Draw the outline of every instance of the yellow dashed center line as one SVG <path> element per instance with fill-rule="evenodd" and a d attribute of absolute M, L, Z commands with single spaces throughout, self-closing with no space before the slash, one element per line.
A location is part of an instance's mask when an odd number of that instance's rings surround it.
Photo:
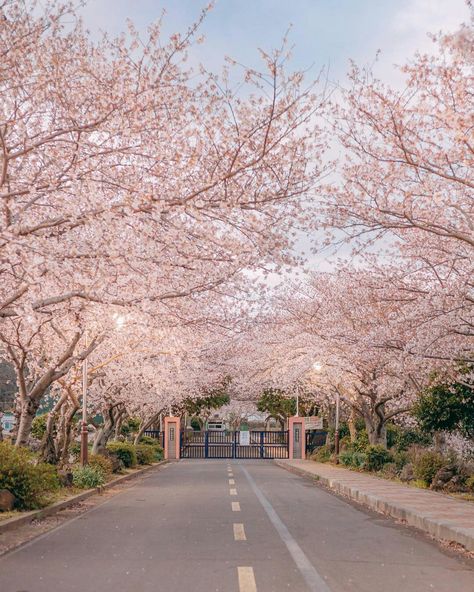
<path fill-rule="evenodd" d="M 245 533 L 244 526 L 242 523 L 234 523 L 233 526 L 234 540 L 239 541 L 243 541 L 247 540 Z"/>
<path fill-rule="evenodd" d="M 232 506 L 232 511 L 236 512 L 240 512 L 241 511 L 240 504 L 239 502 L 231 502 Z"/>
<path fill-rule="evenodd" d="M 254 572 L 252 567 L 238 567 L 239 592 L 257 592 L 256 582 L 255 581 Z"/>

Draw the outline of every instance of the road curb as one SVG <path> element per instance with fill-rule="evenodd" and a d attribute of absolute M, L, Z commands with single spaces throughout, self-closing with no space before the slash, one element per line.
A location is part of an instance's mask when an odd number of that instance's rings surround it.
<path fill-rule="evenodd" d="M 132 473 L 122 475 L 99 487 L 87 490 L 64 500 L 59 501 L 42 509 L 26 512 L 20 516 L 11 518 L 4 521 L 0 522 L 0 534 L 17 528 L 25 524 L 31 523 L 34 520 L 41 519 L 52 515 L 68 507 L 80 502 L 104 491 L 110 489 L 119 484 L 144 474 L 168 462 L 167 459 L 159 462 Z"/>
<path fill-rule="evenodd" d="M 411 509 L 386 500 L 353 486 L 343 484 L 336 479 L 325 477 L 285 463 L 275 460 L 277 466 L 301 476 L 311 478 L 336 493 L 379 513 L 388 516 L 427 533 L 439 541 L 454 542 L 462 546 L 469 551 L 474 551 L 474 528 L 465 528 L 447 519 L 436 519 L 428 512 L 416 512 Z"/>

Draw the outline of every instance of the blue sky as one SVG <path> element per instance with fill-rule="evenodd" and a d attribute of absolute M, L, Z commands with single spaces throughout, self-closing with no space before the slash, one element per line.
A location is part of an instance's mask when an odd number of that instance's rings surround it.
<path fill-rule="evenodd" d="M 464 0 L 217 0 L 216 5 L 207 18 L 202 29 L 207 41 L 193 58 L 202 61 L 209 69 L 218 71 L 226 54 L 250 66 L 258 65 L 257 48 L 270 49 L 279 45 L 288 25 L 292 25 L 290 40 L 294 47 L 294 68 L 307 68 L 313 65 L 315 75 L 323 66 L 329 66 L 331 79 L 343 82 L 350 57 L 361 64 L 372 63 L 378 50 L 382 52 L 377 67 L 383 79 L 396 81 L 397 77 L 392 68 L 393 63 L 401 63 L 418 49 L 429 51 L 431 44 L 426 32 L 449 31 L 455 29 L 469 14 Z M 86 25 L 94 32 L 100 29 L 116 34 L 124 29 L 126 17 L 131 18 L 140 29 L 159 17 L 163 9 L 167 11 L 165 32 L 182 31 L 196 19 L 205 0 L 90 0 L 83 12 Z"/>

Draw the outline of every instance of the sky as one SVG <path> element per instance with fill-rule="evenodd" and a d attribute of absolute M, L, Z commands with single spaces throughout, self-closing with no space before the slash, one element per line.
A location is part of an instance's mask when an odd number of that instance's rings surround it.
<path fill-rule="evenodd" d="M 381 52 L 377 67 L 381 76 L 388 81 L 397 81 L 397 75 L 392 66 L 396 63 L 402 63 L 417 50 L 429 51 L 432 43 L 426 32 L 451 31 L 468 19 L 468 9 L 465 0 L 217 0 L 201 29 L 207 42 L 198 48 L 198 58 L 211 70 L 219 71 L 226 55 L 252 67 L 259 64 L 258 47 L 267 50 L 280 45 L 283 36 L 291 24 L 290 40 L 293 47 L 294 68 L 313 68 L 315 75 L 322 67 L 329 67 L 331 79 L 343 83 L 350 58 L 361 64 L 373 63 L 377 53 Z M 102 30 L 117 34 L 124 29 L 127 17 L 132 19 L 138 28 L 143 30 L 166 10 L 165 31 L 170 33 L 184 30 L 197 19 L 205 0 L 90 0 L 83 11 L 86 24 L 93 33 Z"/>
<path fill-rule="evenodd" d="M 393 65 L 406 63 L 416 51 L 429 52 L 435 47 L 428 33 L 455 31 L 461 23 L 469 20 L 469 11 L 465 0 L 216 0 L 215 5 L 204 21 L 201 32 L 205 37 L 205 43 L 194 47 L 191 62 L 204 64 L 208 70 L 219 73 L 226 55 L 241 63 L 259 69 L 261 65 L 258 48 L 269 50 L 281 46 L 282 39 L 290 26 L 289 43 L 293 46 L 291 68 L 309 70 L 308 78 L 316 78 L 321 69 L 327 70 L 330 81 L 344 84 L 351 59 L 361 66 L 371 64 L 377 76 L 393 86 L 401 86 L 404 79 Z M 199 16 L 201 9 L 208 3 L 204 0 L 90 0 L 82 12 L 85 23 L 95 37 L 101 30 L 116 35 L 125 29 L 127 18 L 131 19 L 139 30 L 144 30 L 165 11 L 164 30 L 166 34 L 185 31 Z M 303 236 L 299 238 L 297 250 L 305 253 L 312 269 L 331 270 L 338 256 L 349 256 L 351 248 L 347 247 L 335 253 L 322 253 L 315 255 L 310 253 L 311 237 Z"/>

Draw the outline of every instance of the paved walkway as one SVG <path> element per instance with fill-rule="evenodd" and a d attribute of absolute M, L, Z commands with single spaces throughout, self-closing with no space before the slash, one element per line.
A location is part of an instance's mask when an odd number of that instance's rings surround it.
<path fill-rule="evenodd" d="M 314 477 L 331 489 L 374 510 L 403 521 L 430 534 L 438 539 L 459 543 L 469 550 L 474 552 L 474 503 L 455 499 L 440 493 L 416 488 L 340 467 L 307 460 L 284 460 L 276 462 L 281 466 Z"/>

